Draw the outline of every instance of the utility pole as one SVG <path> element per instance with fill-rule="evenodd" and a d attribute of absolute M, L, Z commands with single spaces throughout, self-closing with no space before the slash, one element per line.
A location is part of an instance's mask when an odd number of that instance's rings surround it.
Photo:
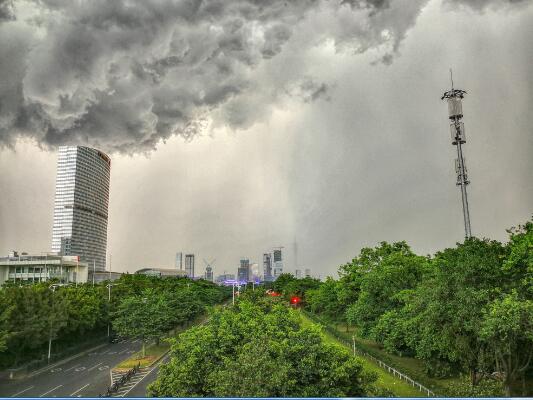
<path fill-rule="evenodd" d="M 471 229 L 467 191 L 467 186 L 470 182 L 467 176 L 467 170 L 463 153 L 462 145 L 466 142 L 464 123 L 462 121 L 463 116 L 462 105 L 462 100 L 467 92 L 459 89 L 454 89 L 453 84 L 453 77 L 452 72 L 450 69 L 451 83 L 452 87 L 450 91 L 445 92 L 440 100 L 446 99 L 448 104 L 449 118 L 451 120 L 450 129 L 452 144 L 457 147 L 457 158 L 455 161 L 455 168 L 457 175 L 456 185 L 460 186 L 462 202 L 464 224 L 465 228 L 465 236 L 467 239 L 471 237 Z"/>

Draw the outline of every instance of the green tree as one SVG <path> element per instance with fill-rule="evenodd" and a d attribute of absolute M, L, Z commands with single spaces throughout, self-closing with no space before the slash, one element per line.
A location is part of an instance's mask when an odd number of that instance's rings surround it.
<path fill-rule="evenodd" d="M 117 310 L 114 315 L 113 323 L 113 329 L 122 336 L 138 338 L 142 340 L 142 355 L 145 356 L 145 346 L 147 341 L 155 339 L 158 340 L 171 328 L 171 314 L 172 310 L 169 306 L 168 298 L 163 294 L 154 292 L 153 290 L 147 289 L 139 296 L 132 296 L 124 298 L 119 305 Z"/>
<path fill-rule="evenodd" d="M 173 343 L 170 362 L 162 366 L 157 380 L 149 386 L 149 395 L 154 396 L 180 397 L 195 396 L 230 396 L 267 397 L 288 396 L 292 397 L 327 396 L 362 396 L 375 393 L 373 383 L 376 377 L 363 371 L 361 363 L 343 348 L 323 343 L 318 329 L 302 328 L 298 312 L 279 304 L 273 298 L 256 304 L 242 298 L 235 307 L 215 312 L 206 326 L 195 327 L 181 334 Z"/>
<path fill-rule="evenodd" d="M 497 370 L 503 372 L 503 384 L 506 395 L 511 396 L 511 386 L 519 376 L 525 379 L 525 372 L 530 365 L 533 354 L 533 302 L 529 300 L 520 300 L 516 291 L 492 302 L 485 313 L 481 328 L 481 339 L 487 343 L 494 358 Z"/>
<path fill-rule="evenodd" d="M 372 249 L 363 249 L 360 256 L 356 260 L 357 269 L 362 274 L 358 279 L 360 283 L 360 291 L 355 303 L 349 307 L 346 313 L 347 320 L 360 328 L 363 335 L 373 337 L 372 330 L 377 324 L 381 316 L 387 312 L 401 307 L 402 303 L 398 297 L 399 293 L 405 290 L 414 288 L 421 282 L 424 275 L 428 270 L 428 259 L 414 254 L 405 242 L 390 243 L 382 242 L 379 247 Z"/>
<path fill-rule="evenodd" d="M 482 340 L 480 334 L 483 318 L 483 309 L 501 293 L 500 287 L 505 284 L 506 275 L 502 272 L 502 264 L 506 251 L 502 244 L 496 241 L 483 240 L 472 238 L 454 248 L 446 249 L 436 255 L 432 262 L 433 266 L 432 273 L 417 289 L 411 300 L 409 312 L 416 327 L 410 340 L 410 344 L 416 351 L 418 357 L 428 360 L 441 359 L 459 363 L 464 370 L 469 371 L 472 384 L 477 384 L 482 375 L 480 371 L 484 355 L 488 350 L 486 341 Z"/>

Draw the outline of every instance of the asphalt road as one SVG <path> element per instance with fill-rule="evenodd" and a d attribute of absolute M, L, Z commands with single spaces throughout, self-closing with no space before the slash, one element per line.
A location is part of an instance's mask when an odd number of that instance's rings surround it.
<path fill-rule="evenodd" d="M 104 393 L 110 384 L 110 369 L 125 359 L 129 357 L 135 352 L 140 350 L 142 344 L 137 340 L 129 340 L 113 344 L 109 344 L 92 352 L 76 358 L 61 365 L 46 370 L 38 375 L 20 380 L 6 381 L 0 381 L 0 397 L 98 397 L 99 393 Z"/>
<path fill-rule="evenodd" d="M 156 379 L 161 365 L 166 363 L 169 359 L 169 353 L 156 364 L 149 371 L 137 384 L 126 393 L 123 397 L 146 397 L 147 386 Z"/>

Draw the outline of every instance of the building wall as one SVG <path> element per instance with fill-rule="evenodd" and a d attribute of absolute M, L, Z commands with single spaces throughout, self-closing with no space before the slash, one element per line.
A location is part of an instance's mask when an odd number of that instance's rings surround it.
<path fill-rule="evenodd" d="M 42 282 L 51 279 L 56 279 L 63 283 L 83 283 L 87 282 L 88 276 L 88 266 L 84 263 L 76 263 L 75 261 L 59 257 L 48 259 L 38 256 L 26 256 L 28 257 L 17 259 L 4 259 L 0 260 L 0 285 L 7 281 L 18 282 Z"/>
<path fill-rule="evenodd" d="M 56 183 L 56 192 L 54 208 L 54 219 L 52 239 L 52 251 L 65 255 L 79 255 L 82 262 L 94 263 L 97 271 L 105 271 L 106 259 L 108 214 L 110 171 L 110 158 L 99 150 L 80 146 L 60 146 L 58 154 L 58 163 Z"/>
<path fill-rule="evenodd" d="M 193 278 L 194 278 L 195 274 L 195 269 L 194 271 L 195 265 L 195 259 L 194 254 L 186 254 L 185 257 L 185 270 L 188 277 Z"/>

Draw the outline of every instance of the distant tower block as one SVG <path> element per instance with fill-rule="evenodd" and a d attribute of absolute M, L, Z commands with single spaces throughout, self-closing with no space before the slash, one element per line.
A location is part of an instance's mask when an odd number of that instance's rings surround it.
<path fill-rule="evenodd" d="M 466 92 L 462 90 L 454 89 L 453 84 L 453 76 L 452 79 L 452 87 L 450 91 L 445 92 L 441 99 L 446 99 L 448 104 L 449 118 L 451 120 L 450 129 L 452 145 L 456 146 L 457 150 L 457 158 L 455 161 L 455 168 L 457 175 L 457 180 L 456 185 L 460 186 L 461 192 L 465 232 L 465 238 L 471 238 L 471 230 L 468 199 L 467 194 L 467 185 L 470 183 L 467 176 L 467 170 L 463 154 L 462 145 L 466 143 L 466 138 L 464 124 L 462 121 L 463 116 L 462 101 Z"/>

